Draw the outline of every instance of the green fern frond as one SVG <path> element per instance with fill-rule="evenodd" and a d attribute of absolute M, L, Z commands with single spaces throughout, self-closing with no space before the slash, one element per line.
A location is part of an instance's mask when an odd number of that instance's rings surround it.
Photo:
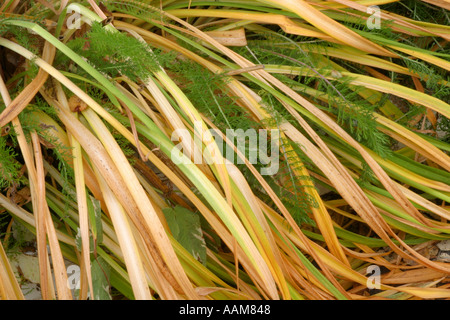
<path fill-rule="evenodd" d="M 94 22 L 90 31 L 82 38 L 75 39 L 68 43 L 69 47 L 74 49 L 79 55 L 83 56 L 100 71 L 108 75 L 113 78 L 124 75 L 134 81 L 144 81 L 155 71 L 174 57 L 160 54 L 158 50 L 153 51 L 149 45 L 140 41 L 133 37 L 129 36 L 122 32 L 112 32 L 107 30 L 99 23 Z"/>

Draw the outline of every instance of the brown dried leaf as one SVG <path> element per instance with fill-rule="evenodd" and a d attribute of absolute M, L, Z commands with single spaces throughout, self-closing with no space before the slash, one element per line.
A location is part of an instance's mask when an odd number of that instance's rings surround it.
<path fill-rule="evenodd" d="M 79 98 L 79 97 L 75 95 L 70 97 L 68 103 L 69 103 L 69 107 L 72 113 L 73 112 L 81 112 L 87 109 L 87 104 Z"/>

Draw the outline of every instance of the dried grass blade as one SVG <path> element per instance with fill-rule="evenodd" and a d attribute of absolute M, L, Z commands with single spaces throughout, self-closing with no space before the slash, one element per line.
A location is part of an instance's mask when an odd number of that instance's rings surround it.
<path fill-rule="evenodd" d="M 119 242 L 120 247 L 123 254 L 135 298 L 139 300 L 151 300 L 151 294 L 146 280 L 146 276 L 134 237 L 132 230 L 130 226 L 124 210 L 120 203 L 115 196 L 100 173 L 96 170 L 97 177 L 105 199 Z"/>

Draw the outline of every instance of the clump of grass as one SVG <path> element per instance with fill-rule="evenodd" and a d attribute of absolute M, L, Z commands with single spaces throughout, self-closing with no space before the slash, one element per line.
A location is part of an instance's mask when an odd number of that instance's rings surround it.
<path fill-rule="evenodd" d="M 35 231 L 43 299 L 70 298 L 63 257 L 79 265 L 83 278 L 77 298 L 109 299 L 117 294 L 127 299 L 367 299 L 430 299 L 450 297 L 448 286 L 434 277 L 449 274 L 447 266 L 424 254 L 423 249 L 448 238 L 450 166 L 448 138 L 448 51 L 444 46 L 449 31 L 443 14 L 432 18 L 421 9 L 430 4 L 400 3 L 381 5 L 381 9 L 397 13 L 377 31 L 366 27 L 367 13 L 338 3 L 274 1 L 193 2 L 187 1 L 161 1 L 158 8 L 137 0 L 118 0 L 99 5 L 89 0 L 83 5 L 61 1 L 62 9 L 14 2 L 0 7 L 0 47 L 13 57 L 18 71 L 12 74 L 0 73 L 1 120 L 18 111 L 0 136 L 0 214 L 0 239 L 11 217 Z M 262 174 L 269 164 L 260 156 L 251 162 L 252 139 L 226 136 L 227 132 L 269 132 L 262 154 L 279 153 L 276 173 Z M 23 299 L 17 280 L 1 272 L 0 296 L 9 299 Z M 368 289 L 367 267 L 378 264 L 395 271 L 382 276 L 379 293 Z M 10 195 L 20 187 L 29 188 L 31 201 L 12 203 Z M 68 13 L 74 10 L 82 16 L 79 31 L 67 28 Z M 226 39 L 237 30 L 244 41 L 241 47 L 227 45 Z M 424 273 L 419 284 L 411 278 L 411 260 Z M 0 240 L 0 271 L 8 271 L 9 265 Z M 55 288 L 49 286 L 49 261 L 56 274 Z M 389 247 L 396 262 L 375 254 Z M 234 161 L 225 161 L 228 151 L 232 150 Z"/>

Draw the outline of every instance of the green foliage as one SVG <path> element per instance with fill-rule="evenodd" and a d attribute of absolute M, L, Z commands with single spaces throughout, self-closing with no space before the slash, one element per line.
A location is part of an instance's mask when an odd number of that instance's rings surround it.
<path fill-rule="evenodd" d="M 111 267 L 103 258 L 99 257 L 92 261 L 91 269 L 93 286 L 94 296 L 91 300 L 112 300 L 111 293 L 110 295 L 111 287 L 110 281 Z"/>
<path fill-rule="evenodd" d="M 231 95 L 227 87 L 227 77 L 223 74 L 214 74 L 196 63 L 181 61 L 177 61 L 170 66 L 170 70 L 176 72 L 178 79 L 183 81 L 184 91 L 186 95 L 200 113 L 204 114 L 211 119 L 218 128 L 224 133 L 227 129 L 241 129 L 245 131 L 251 128 L 255 128 L 259 125 L 250 118 L 248 114 L 237 104 L 236 98 Z"/>
<path fill-rule="evenodd" d="M 416 73 L 419 77 L 425 83 L 425 87 L 428 91 L 427 93 L 431 95 L 448 103 L 450 102 L 450 88 L 448 84 L 450 78 L 445 70 L 438 69 L 434 66 L 430 65 L 423 61 L 419 61 L 403 55 L 399 54 L 403 62 L 408 69 L 412 72 Z"/>
<path fill-rule="evenodd" d="M 8 145 L 8 139 L 5 137 L 0 137 L 0 189 L 8 188 L 13 186 L 17 187 L 19 185 L 24 182 L 23 178 L 20 172 L 22 165 L 16 160 L 17 154 L 14 149 Z"/>
<path fill-rule="evenodd" d="M 69 48 L 72 48 L 75 52 L 84 57 L 94 66 L 100 71 L 107 74 L 111 77 L 116 77 L 124 75 L 135 81 L 141 80 L 145 81 L 151 73 L 159 68 L 160 63 L 165 64 L 160 59 L 164 55 L 156 55 L 148 44 L 144 43 L 133 37 L 121 32 L 113 32 L 106 29 L 99 23 L 93 23 L 91 29 L 84 37 L 73 40 L 68 43 Z"/>
<path fill-rule="evenodd" d="M 350 86 L 346 80 L 342 81 L 330 81 L 331 85 L 325 84 L 327 88 L 323 88 L 324 84 L 322 81 L 318 88 L 327 90 L 329 108 L 329 112 L 337 115 L 338 122 L 359 142 L 371 149 L 382 157 L 388 157 L 391 153 L 389 146 L 389 137 L 377 129 L 378 124 L 375 119 L 374 115 L 376 111 L 377 105 L 373 105 L 359 95 L 358 90 L 363 88 Z"/>
<path fill-rule="evenodd" d="M 203 233 L 200 216 L 180 206 L 175 206 L 177 207 L 163 209 L 163 211 L 170 229 L 174 238 L 195 258 L 201 263 L 206 264 L 206 244 Z"/>

